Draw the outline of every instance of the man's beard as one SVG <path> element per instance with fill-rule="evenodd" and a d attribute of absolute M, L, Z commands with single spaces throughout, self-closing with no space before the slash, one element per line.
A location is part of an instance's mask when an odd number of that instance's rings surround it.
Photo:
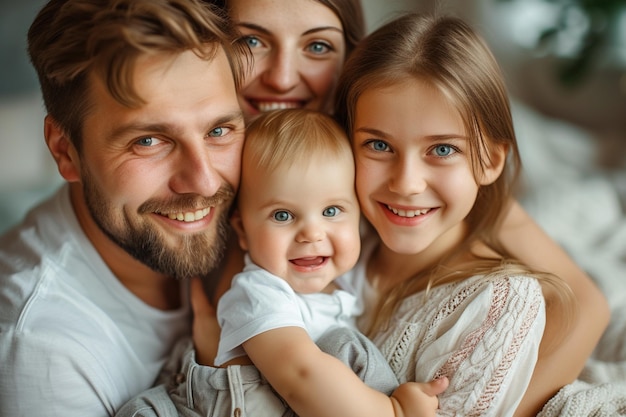
<path fill-rule="evenodd" d="M 234 190 L 227 184 L 221 187 L 213 197 L 205 197 L 194 195 L 185 195 L 166 201 L 150 200 L 140 206 L 137 212 L 137 216 L 133 219 L 120 208 L 113 207 L 106 199 L 97 187 L 90 173 L 83 172 L 84 185 L 83 190 L 87 206 L 94 220 L 101 230 L 115 243 L 136 259 L 157 272 L 180 279 L 206 275 L 217 266 L 223 254 L 228 233 L 228 209 L 234 197 Z M 141 221 L 140 215 L 158 212 L 176 212 L 191 211 L 203 207 L 211 207 L 211 210 L 220 210 L 212 220 L 213 228 L 200 234 L 179 236 L 179 244 L 175 247 L 170 247 L 158 228 L 148 222 Z"/>

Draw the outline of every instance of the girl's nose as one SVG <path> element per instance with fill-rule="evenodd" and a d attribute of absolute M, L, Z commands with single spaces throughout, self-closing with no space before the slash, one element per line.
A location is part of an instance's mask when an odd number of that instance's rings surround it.
<path fill-rule="evenodd" d="M 389 186 L 390 190 L 400 195 L 411 195 L 423 193 L 428 186 L 427 175 L 426 176 L 427 171 L 418 158 L 402 158 L 398 163 L 389 182 Z"/>

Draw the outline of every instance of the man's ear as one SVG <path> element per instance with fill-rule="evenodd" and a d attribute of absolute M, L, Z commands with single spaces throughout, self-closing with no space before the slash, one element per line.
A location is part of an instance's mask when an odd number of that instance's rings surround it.
<path fill-rule="evenodd" d="M 242 250 L 247 251 L 248 249 L 247 238 L 245 230 L 243 224 L 240 212 L 238 209 L 235 209 L 232 214 L 230 220 L 232 226 L 236 232 L 238 237 L 239 246 L 240 246 Z"/>
<path fill-rule="evenodd" d="M 480 185 L 487 185 L 491 184 L 497 180 L 501 174 L 504 168 L 508 153 L 508 147 L 506 144 L 496 143 L 490 150 L 490 159 L 485 167 L 481 178 Z"/>
<path fill-rule="evenodd" d="M 47 145 L 51 154 L 56 162 L 60 175 L 68 182 L 77 182 L 81 180 L 78 154 L 74 146 L 66 133 L 52 117 L 48 115 L 44 121 L 44 134 Z"/>

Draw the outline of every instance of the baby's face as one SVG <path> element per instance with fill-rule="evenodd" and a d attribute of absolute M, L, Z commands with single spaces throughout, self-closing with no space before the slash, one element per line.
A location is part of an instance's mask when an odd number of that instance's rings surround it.
<path fill-rule="evenodd" d="M 247 172 L 242 179 L 239 206 L 245 234 L 242 240 L 255 264 L 286 280 L 296 292 L 305 293 L 319 292 L 340 275 L 351 269 L 358 259 L 360 249 L 359 222 L 360 210 L 354 188 L 354 164 L 351 158 L 314 157 L 304 164 L 298 164 L 271 172 Z"/>

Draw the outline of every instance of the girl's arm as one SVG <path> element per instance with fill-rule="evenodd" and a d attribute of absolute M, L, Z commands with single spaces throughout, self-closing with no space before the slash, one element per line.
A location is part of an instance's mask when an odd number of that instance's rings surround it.
<path fill-rule="evenodd" d="M 300 417 L 319 417 L 336 415 L 344 417 L 355 416 L 361 417 L 368 416 L 376 417 L 393 416 L 435 416 L 438 405 L 437 395 L 447 387 L 447 380 L 437 380 L 427 384 L 413 383 L 403 384 L 389 397 L 367 386 L 357 377 L 355 373 L 339 360 L 321 351 L 310 338 L 304 329 L 297 327 L 286 327 L 261 333 L 245 342 L 243 346 L 249 357 L 273 387 Z"/>
<path fill-rule="evenodd" d="M 576 315 L 567 320 L 555 309 L 547 311 L 546 326 L 539 353 L 539 357 L 529 387 L 516 412 L 516 416 L 535 416 L 543 406 L 560 388 L 576 379 L 602 334 L 608 324 L 610 314 L 607 301 L 588 275 L 578 267 L 562 248 L 553 241 L 531 218 L 518 203 L 513 202 L 500 233 L 501 242 L 510 253 L 522 262 L 535 269 L 548 272 L 561 277 L 572 289 L 576 303 Z M 569 324 L 567 333 L 559 331 Z M 551 296 L 546 294 L 548 304 Z"/>

